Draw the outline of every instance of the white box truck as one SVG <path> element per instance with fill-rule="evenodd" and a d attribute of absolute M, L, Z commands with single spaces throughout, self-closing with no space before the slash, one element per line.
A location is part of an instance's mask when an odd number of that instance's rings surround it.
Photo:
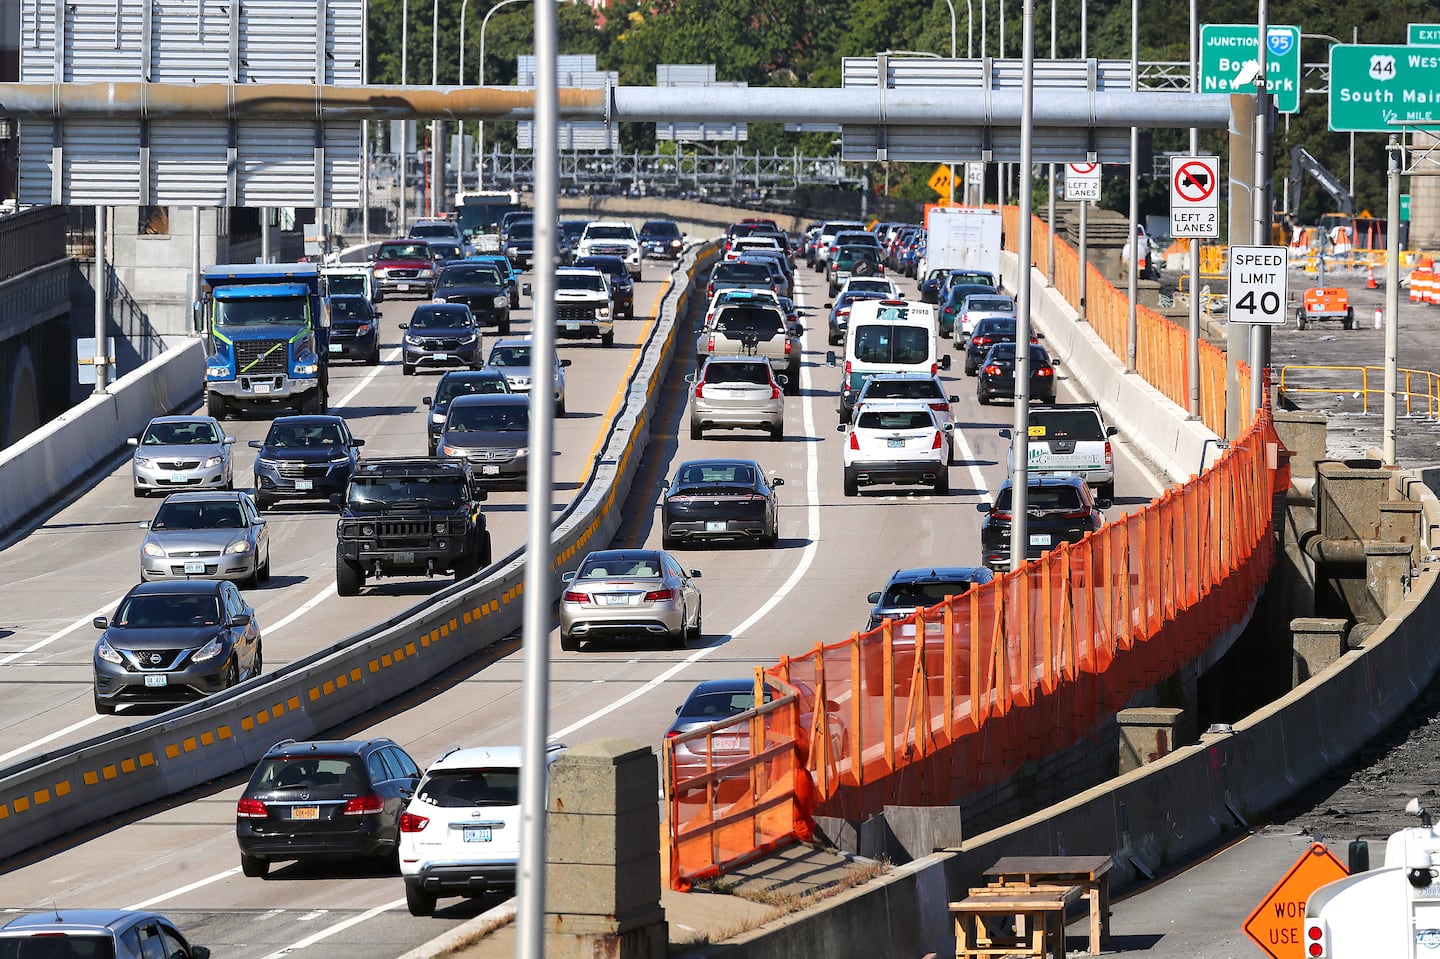
<path fill-rule="evenodd" d="M 989 272 L 999 280 L 1002 244 L 1002 214 L 998 211 L 973 208 L 934 207 L 928 211 L 926 253 L 917 275 L 926 276 L 930 270 L 968 269 Z"/>

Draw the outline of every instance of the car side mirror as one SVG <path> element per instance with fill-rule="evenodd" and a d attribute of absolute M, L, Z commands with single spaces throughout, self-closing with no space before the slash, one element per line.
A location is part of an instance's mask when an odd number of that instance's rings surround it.
<path fill-rule="evenodd" d="M 208 947 L 200 946 L 191 946 L 190 953 L 190 959 L 210 959 L 211 955 L 211 951 Z"/>
<path fill-rule="evenodd" d="M 824 304 L 824 308 L 829 309 L 833 309 L 833 302 L 827 302 Z"/>
<path fill-rule="evenodd" d="M 1062 365 L 1061 359 L 1057 357 L 1053 357 L 1051 360 L 1051 364 L 1054 368 Z"/>
<path fill-rule="evenodd" d="M 409 328 L 409 323 L 398 323 L 398 329 L 405 330 Z"/>
<path fill-rule="evenodd" d="M 567 584 L 572 583 L 575 579 L 578 571 L 567 571 L 561 574 L 561 581 Z"/>
<path fill-rule="evenodd" d="M 949 403 L 955 403 L 959 402 L 958 395 L 951 395 L 947 397 Z"/>
<path fill-rule="evenodd" d="M 236 443 L 236 437 L 232 436 L 225 436 L 222 441 L 222 445 L 232 445 Z"/>
<path fill-rule="evenodd" d="M 693 569 L 688 571 L 688 576 L 691 578 L 702 578 L 702 572 L 697 569 Z"/>
<path fill-rule="evenodd" d="M 149 529 L 151 525 L 151 520 L 142 520 L 137 522 L 137 527 L 141 529 Z"/>
<path fill-rule="evenodd" d="M 1003 428 L 998 431 L 1000 437 L 1007 439 L 1011 439 L 1013 434 L 1011 429 L 1007 428 Z"/>
<path fill-rule="evenodd" d="M 248 626 L 251 622 L 251 615 L 242 613 L 233 616 L 230 622 L 234 626 Z"/>
<path fill-rule="evenodd" d="M 684 375 L 683 381 L 687 384 L 693 385 L 698 380 L 698 373 L 693 372 Z"/>
<path fill-rule="evenodd" d="M 773 477 L 770 482 L 770 486 L 777 487 L 785 485 L 784 479 L 780 477 Z"/>
<path fill-rule="evenodd" d="M 874 604 L 878 604 L 882 594 L 878 591 L 867 594 L 867 602 Z"/>
<path fill-rule="evenodd" d="M 831 350 L 826 352 L 826 365 L 834 367 L 837 363 L 835 351 Z"/>
<path fill-rule="evenodd" d="M 775 378 L 779 384 L 783 386 L 788 385 L 789 378 L 787 374 L 778 374 Z"/>
<path fill-rule="evenodd" d="M 976 504 L 976 511 L 982 513 L 988 513 L 992 506 L 987 502 L 981 502 Z"/>
<path fill-rule="evenodd" d="M 433 397 L 426 396 L 422 398 L 422 404 L 428 407 L 433 405 Z"/>
<path fill-rule="evenodd" d="M 951 367 L 951 359 L 949 355 L 940 356 L 939 367 L 940 369 L 948 371 Z"/>
<path fill-rule="evenodd" d="M 1106 498 L 1101 498 L 1094 501 L 1097 508 L 1103 511 L 1112 508 L 1113 504 L 1113 500 Z"/>
<path fill-rule="evenodd" d="M 572 366 L 574 360 L 567 358 L 563 358 L 559 360 L 559 365 L 563 368 Z"/>
<path fill-rule="evenodd" d="M 103 616 L 93 618 L 92 623 L 93 627 L 98 630 L 103 630 L 108 628 L 109 622 L 107 617 Z"/>
<path fill-rule="evenodd" d="M 365 439 L 357 438 L 351 438 L 351 446 L 356 447 L 363 447 L 366 443 Z"/>
<path fill-rule="evenodd" d="M 127 439 L 127 445 L 131 446 L 138 447 L 139 443 L 139 437 L 131 437 Z"/>
<path fill-rule="evenodd" d="M 524 283 L 521 287 L 521 294 L 528 297 L 533 295 L 532 290 L 532 284 L 528 283 Z"/>
<path fill-rule="evenodd" d="M 488 491 L 483 489 L 479 489 L 472 491 L 472 500 L 476 502 L 485 502 L 488 498 Z"/>
<path fill-rule="evenodd" d="M 263 448 L 263 443 L 259 440 L 251 440 L 247 442 L 249 447 L 255 449 L 259 449 Z"/>
<path fill-rule="evenodd" d="M 1118 427 L 1110 426 L 1106 428 L 1105 435 L 1108 436 L 1112 436 L 1117 435 L 1118 431 Z"/>
<path fill-rule="evenodd" d="M 842 422 L 842 423 L 837 424 L 836 431 L 842 433 L 846 432 L 846 424 Z"/>
<path fill-rule="evenodd" d="M 1045 339 L 1045 335 L 1041 332 L 1034 332 L 1033 335 L 1037 340 L 1041 340 Z"/>
<path fill-rule="evenodd" d="M 954 428 L 953 422 L 947 422 L 942 425 L 942 430 L 948 433 L 953 432 Z"/>

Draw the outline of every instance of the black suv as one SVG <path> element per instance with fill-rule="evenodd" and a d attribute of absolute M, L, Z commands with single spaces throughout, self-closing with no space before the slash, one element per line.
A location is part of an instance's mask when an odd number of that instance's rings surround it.
<path fill-rule="evenodd" d="M 264 877 L 273 861 L 374 858 L 391 870 L 398 870 L 399 819 L 421 776 L 417 764 L 391 739 L 379 738 L 359 741 L 283 741 L 270 748 L 258 764 L 236 805 L 236 834 L 242 871 L 246 877 Z"/>
<path fill-rule="evenodd" d="M 478 504 L 486 498 L 486 491 L 474 488 L 463 464 L 426 458 L 394 457 L 361 461 L 348 487 L 337 529 L 336 576 L 339 596 L 356 596 L 369 576 L 453 574 L 457 583 L 491 564 L 491 540 Z"/>
<path fill-rule="evenodd" d="M 250 440 L 249 446 L 259 451 L 253 466 L 256 507 L 262 511 L 270 509 L 277 500 L 318 499 L 335 501 L 345 490 L 358 460 L 358 449 L 365 441 L 352 435 L 344 418 L 339 416 L 306 414 L 278 417 L 272 422 L 264 440 Z"/>
<path fill-rule="evenodd" d="M 1102 510 L 1110 508 L 1111 500 L 1094 498 L 1084 479 L 1079 477 L 1049 477 L 1029 476 L 1027 484 L 1027 560 L 1036 558 L 1066 543 L 1077 541 L 1104 525 Z M 994 503 L 977 503 L 977 510 L 986 514 L 981 527 L 982 560 L 986 566 L 995 571 L 1008 571 L 1010 563 L 1010 542 L 1012 522 L 1012 484 L 1008 479 L 998 491 Z"/>

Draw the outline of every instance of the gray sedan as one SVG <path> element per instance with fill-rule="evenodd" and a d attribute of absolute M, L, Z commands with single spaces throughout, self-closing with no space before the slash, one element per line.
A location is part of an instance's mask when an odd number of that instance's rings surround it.
<path fill-rule="evenodd" d="M 140 524 L 149 531 L 140 545 L 141 581 L 200 579 L 238 580 L 253 587 L 270 577 L 270 541 L 268 528 L 248 493 L 236 491 L 207 493 L 177 493 L 167 497 L 152 520 Z"/>
<path fill-rule="evenodd" d="M 134 496 L 143 498 L 153 491 L 171 492 L 183 489 L 230 489 L 234 486 L 231 450 L 236 438 L 226 435 L 216 419 L 206 416 L 160 416 L 152 419 L 140 436 L 130 438 L 127 443 L 136 449 L 132 462 L 132 481 Z"/>
<path fill-rule="evenodd" d="M 699 638 L 702 631 L 701 593 L 695 581 L 702 574 L 697 570 L 687 571 L 666 551 L 643 549 L 598 550 L 587 555 L 577 570 L 561 575 L 565 586 L 560 603 L 560 640 L 562 651 L 577 651 L 581 642 L 602 637 L 641 636 L 661 636 L 672 649 L 683 648 L 689 640 Z"/>

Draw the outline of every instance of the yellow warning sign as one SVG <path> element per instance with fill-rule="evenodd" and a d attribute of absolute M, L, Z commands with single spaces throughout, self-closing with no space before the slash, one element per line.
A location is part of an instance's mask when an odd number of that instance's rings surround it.
<path fill-rule="evenodd" d="M 929 187 L 938 194 L 948 197 L 951 193 L 953 174 L 951 167 L 944 164 L 937 166 L 927 182 Z"/>

